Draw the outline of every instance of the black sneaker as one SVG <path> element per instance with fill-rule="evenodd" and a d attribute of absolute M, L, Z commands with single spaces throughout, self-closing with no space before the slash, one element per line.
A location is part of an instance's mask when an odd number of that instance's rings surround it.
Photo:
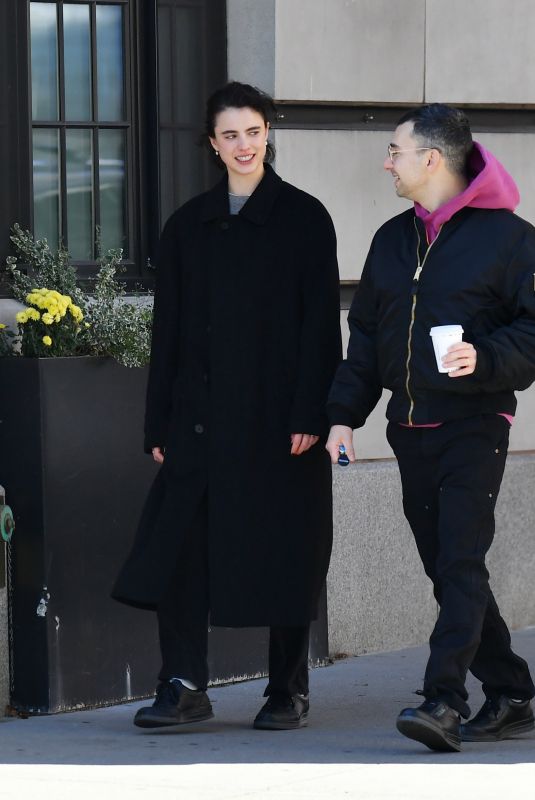
<path fill-rule="evenodd" d="M 213 710 L 206 692 L 199 690 L 191 690 L 177 680 L 161 682 L 157 688 L 155 701 L 152 706 L 143 707 L 135 714 L 134 725 L 144 728 L 158 728 L 203 721 L 213 717 Z"/>
<path fill-rule="evenodd" d="M 488 698 L 478 713 L 469 721 L 461 726 L 461 736 L 463 741 L 482 742 L 498 741 L 515 735 L 533 730 L 535 726 L 535 721 L 530 701 L 515 701 L 503 695 L 497 698 Z"/>
<path fill-rule="evenodd" d="M 396 728 L 404 735 L 411 739 L 421 742 L 429 748 L 438 751 L 460 751 L 461 747 L 460 724 L 460 715 L 443 701 L 436 699 L 426 701 L 417 708 L 407 708 L 402 710 L 397 719 Z"/>
<path fill-rule="evenodd" d="M 297 694 L 292 696 L 281 694 L 274 694 L 269 696 L 267 701 L 261 709 L 254 720 L 253 727 L 257 729 L 270 730 L 284 730 L 301 728 L 306 726 L 307 722 L 309 707 L 309 702 L 308 695 Z"/>

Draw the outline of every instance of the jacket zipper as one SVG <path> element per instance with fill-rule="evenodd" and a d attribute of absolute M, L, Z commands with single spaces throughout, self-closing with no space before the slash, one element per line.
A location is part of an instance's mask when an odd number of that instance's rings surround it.
<path fill-rule="evenodd" d="M 415 320 L 415 316 L 417 297 L 420 275 L 424 267 L 431 249 L 439 237 L 442 227 L 441 226 L 434 240 L 429 244 L 422 261 L 420 261 L 420 249 L 421 239 L 415 217 L 413 220 L 417 236 L 417 268 L 413 277 L 411 292 L 412 298 L 411 315 L 408 334 L 406 369 L 406 389 L 409 399 L 408 425 L 413 427 L 414 399 L 410 390 L 410 363 L 412 355 L 412 333 Z"/>

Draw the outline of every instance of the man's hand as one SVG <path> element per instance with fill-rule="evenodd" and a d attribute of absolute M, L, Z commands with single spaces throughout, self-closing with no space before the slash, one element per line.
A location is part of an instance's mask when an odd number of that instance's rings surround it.
<path fill-rule="evenodd" d="M 451 378 L 461 377 L 472 374 L 475 370 L 477 358 L 477 353 L 473 345 L 467 342 L 460 342 L 450 346 L 442 361 L 443 367 L 454 368 L 448 373 Z"/>
<path fill-rule="evenodd" d="M 159 464 L 163 464 L 164 460 L 164 451 L 162 448 L 158 447 L 154 447 L 153 449 L 152 447 L 152 456 L 155 462 Z"/>
<path fill-rule="evenodd" d="M 342 425 L 335 425 L 331 428 L 326 445 L 326 449 L 329 453 L 331 458 L 332 464 L 337 464 L 339 456 L 339 445 L 344 445 L 348 457 L 350 462 L 356 461 L 353 446 L 353 433 L 350 427 Z"/>
<path fill-rule="evenodd" d="M 291 443 L 291 455 L 300 455 L 310 449 L 318 441 L 319 437 L 311 434 L 294 433 L 290 435 Z"/>

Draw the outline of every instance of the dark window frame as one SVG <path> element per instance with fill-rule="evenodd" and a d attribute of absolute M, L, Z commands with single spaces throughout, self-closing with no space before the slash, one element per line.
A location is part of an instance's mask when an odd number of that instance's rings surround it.
<path fill-rule="evenodd" d="M 129 290 L 153 288 L 155 271 L 150 266 L 155 257 L 162 223 L 160 210 L 159 159 L 157 7 L 159 0 L 101 0 L 104 5 L 123 5 L 127 7 L 130 47 L 125 47 L 126 102 L 130 110 L 131 139 L 127 162 L 128 221 L 132 250 L 122 279 Z M 4 180 L 0 184 L 0 208 L 3 225 L 0 229 L 0 265 L 11 253 L 10 228 L 15 222 L 33 231 L 33 194 L 32 127 L 29 19 L 31 0 L 0 0 L 0 72 L 5 78 L 0 88 L 0 152 L 4 160 Z M 179 6 L 201 5 L 203 9 L 202 48 L 206 63 L 203 69 L 203 92 L 207 94 L 226 81 L 226 0 L 173 0 Z M 203 191 L 216 181 L 219 173 L 207 157 L 196 193 Z M 89 285 L 96 271 L 96 262 L 75 262 L 81 279 Z M 9 284 L 0 282 L 0 297 L 11 297 Z M 71 0 L 83 4 L 88 0 Z M 199 119 L 199 134 L 203 124 Z M 51 127 L 58 127 L 60 123 L 52 123 Z M 78 125 L 87 128 L 87 122 Z"/>
<path fill-rule="evenodd" d="M 122 5 L 127 6 L 129 46 L 125 48 L 126 103 L 130 104 L 131 141 L 127 159 L 128 223 L 132 249 L 130 258 L 124 262 L 127 270 L 122 278 L 128 290 L 153 288 L 155 271 L 152 267 L 162 226 L 165 220 L 161 219 L 159 176 L 159 122 L 157 12 L 159 0 L 98 0 L 103 5 Z M 0 116 L 0 143 L 5 140 L 8 157 L 9 179 L 0 188 L 0 208 L 6 209 L 3 218 L 7 222 L 0 232 L 0 257 L 3 261 L 11 252 L 8 227 L 17 221 L 25 228 L 33 229 L 32 210 L 32 129 L 29 21 L 30 0 L 1 0 L 0 11 L 4 47 L 0 52 L 0 63 L 7 77 L 5 111 L 9 110 L 9 120 L 2 129 Z M 202 41 L 198 43 L 203 49 L 203 89 L 205 96 L 227 80 L 226 49 L 226 0 L 173 0 L 177 5 L 185 7 L 200 6 L 203 12 Z M 220 175 L 207 157 L 196 193 L 209 188 Z M 96 271 L 96 262 L 75 262 L 81 279 L 90 282 Z M 9 287 L 0 287 L 0 295 L 9 296 Z M 58 123 L 45 123 L 43 127 L 58 127 Z M 89 0 L 71 0 L 83 4 Z M 70 121 L 65 127 L 77 127 Z M 98 161 L 98 154 L 94 151 L 94 162 Z M 88 128 L 84 121 L 78 127 Z M 199 134 L 203 126 L 199 119 Z M 52 0 L 33 0 L 44 3 Z"/>
<path fill-rule="evenodd" d="M 154 98 L 159 97 L 158 13 L 163 6 L 172 9 L 194 9 L 200 13 L 201 25 L 201 37 L 206 46 L 200 69 L 202 104 L 214 90 L 225 83 L 227 76 L 226 0 L 149 0 L 148 4 L 152 7 L 151 19 L 152 35 L 149 40 L 154 43 L 152 70 L 155 76 L 156 90 L 153 94 Z M 204 122 L 202 117 L 192 123 L 175 120 L 169 124 L 161 121 L 160 107 L 155 103 L 153 109 L 154 126 L 150 133 L 151 139 L 150 153 L 154 156 L 151 171 L 153 197 L 158 198 L 157 218 L 152 219 L 153 224 L 151 232 L 151 256 L 155 254 L 160 233 L 166 221 L 162 206 L 160 179 L 160 132 L 165 131 L 189 131 L 201 135 Z M 203 155 L 203 159 L 197 193 L 210 188 L 221 176 L 221 172 L 214 164 L 212 159 Z M 172 91 L 178 91 L 171 78 Z"/>
<path fill-rule="evenodd" d="M 5 180 L 0 183 L 0 206 L 4 223 L 0 238 L 0 254 L 1 264 L 12 253 L 10 241 L 10 226 L 17 222 L 26 228 L 31 228 L 32 184 L 32 168 L 30 154 L 31 135 L 28 80 L 29 44 L 27 33 L 27 5 L 16 0 L 5 0 L 0 5 L 0 73 L 5 77 L 3 81 L 3 96 L 0 101 L 1 109 L 0 134 L 1 153 L 5 166 Z M 4 284 L 0 288 L 0 296 L 10 296 L 9 287 Z"/>

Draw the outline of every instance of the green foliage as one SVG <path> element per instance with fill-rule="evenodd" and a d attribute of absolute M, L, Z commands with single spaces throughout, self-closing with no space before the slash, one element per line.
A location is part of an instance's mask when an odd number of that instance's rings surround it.
<path fill-rule="evenodd" d="M 146 297 L 139 297 L 137 303 L 126 300 L 124 286 L 116 279 L 117 271 L 121 268 L 122 250 L 109 250 L 100 260 L 100 268 L 95 282 L 94 293 L 86 307 L 87 320 L 89 324 L 88 333 L 93 353 L 97 355 L 109 355 L 124 365 L 131 367 L 145 365 L 149 361 L 152 321 L 152 307 L 147 304 Z"/>
<path fill-rule="evenodd" d="M 17 253 L 17 257 L 8 257 L 6 261 L 6 270 L 11 277 L 14 297 L 21 302 L 26 303 L 26 295 L 36 287 L 42 287 L 56 291 L 63 295 L 69 295 L 76 304 L 84 309 L 84 296 L 77 284 L 77 275 L 75 267 L 71 265 L 68 251 L 61 244 L 57 251 L 51 250 L 46 239 L 35 240 L 30 232 L 22 229 L 17 222 L 12 229 L 11 240 Z M 17 266 L 19 259 L 27 268 L 27 274 L 22 273 Z"/>
<path fill-rule="evenodd" d="M 27 304 L 27 308 L 17 314 L 20 355 L 44 357 L 83 355 L 111 356 L 126 367 L 138 367 L 147 364 L 149 359 L 152 322 L 152 308 L 147 295 L 138 296 L 134 302 L 125 296 L 125 288 L 116 275 L 122 270 L 122 250 L 111 250 L 99 256 L 99 268 L 91 294 L 78 286 L 76 270 L 71 264 L 68 251 L 61 246 L 56 252 L 50 249 L 45 239 L 35 241 L 30 232 L 14 225 L 11 240 L 18 255 L 7 258 L 6 269 L 16 299 Z M 12 333 L 0 328 L 0 355 L 7 355 L 12 348 L 8 338 Z M 27 268 L 27 275 L 18 268 L 19 259 Z"/>
<path fill-rule="evenodd" d="M 7 328 L 8 327 L 0 323 L 0 357 L 5 357 L 11 355 L 12 353 L 14 333 Z"/>

